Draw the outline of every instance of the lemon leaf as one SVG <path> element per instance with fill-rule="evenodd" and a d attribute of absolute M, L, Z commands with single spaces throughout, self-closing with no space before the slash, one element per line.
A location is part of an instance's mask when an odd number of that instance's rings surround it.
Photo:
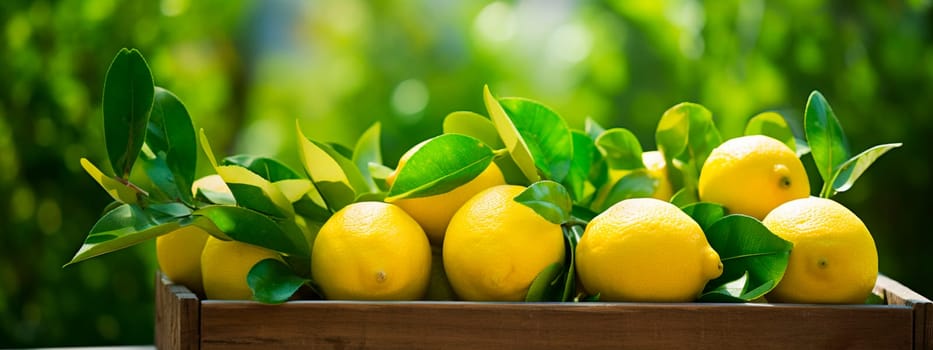
<path fill-rule="evenodd" d="M 629 170 L 645 168 L 642 158 L 642 148 L 636 136 L 628 130 L 623 128 L 614 128 L 605 131 L 596 139 L 595 144 L 607 162 L 611 169 L 622 169 Z"/>
<path fill-rule="evenodd" d="M 536 213 L 552 223 L 560 225 L 570 220 L 572 209 L 572 201 L 568 192 L 565 187 L 553 181 L 548 180 L 544 180 L 532 184 L 516 196 L 513 200 L 534 210 Z"/>
<path fill-rule="evenodd" d="M 380 192 L 387 192 L 389 188 L 388 183 L 386 179 L 394 172 L 394 170 L 380 163 L 369 162 L 367 165 L 370 176 L 374 181 L 377 187 Z"/>
<path fill-rule="evenodd" d="M 678 191 L 671 197 L 670 202 L 676 206 L 683 208 L 688 205 L 699 202 L 698 193 L 695 188 L 683 188 Z"/>
<path fill-rule="evenodd" d="M 695 221 L 697 222 L 704 231 L 708 230 L 713 224 L 726 215 L 725 207 L 719 204 L 704 202 L 696 202 L 680 208 L 683 211 Z"/>
<path fill-rule="evenodd" d="M 527 147 L 537 169 L 547 179 L 561 183 L 570 171 L 573 153 L 573 143 L 570 130 L 563 118 L 550 108 L 536 101 L 522 98 L 501 98 L 499 102 Z"/>
<path fill-rule="evenodd" d="M 756 115 L 749 120 L 744 131 L 744 135 L 762 135 L 770 137 L 780 141 L 796 152 L 796 144 L 794 135 L 783 116 L 775 112 L 764 112 Z"/>
<path fill-rule="evenodd" d="M 582 132 L 574 130 L 572 132 L 573 150 L 573 154 L 570 171 L 565 179 L 563 183 L 570 192 L 575 202 L 582 202 L 586 195 L 586 183 L 589 179 L 595 160 L 596 155 L 598 152 L 592 139 Z"/>
<path fill-rule="evenodd" d="M 535 161 L 528 146 L 513 122 L 500 103 L 491 93 L 488 86 L 484 86 L 484 102 L 491 119 L 496 127 L 497 132 L 503 143 L 508 151 L 510 157 L 521 171 L 529 184 L 538 181 L 540 177 L 537 170 Z"/>
<path fill-rule="evenodd" d="M 719 255 L 724 268 L 721 276 L 707 283 L 703 293 L 719 290 L 723 290 L 723 286 L 738 279 L 747 274 L 747 281 L 742 293 L 733 296 L 745 301 L 751 301 L 766 294 L 777 285 L 784 276 L 793 244 L 775 235 L 756 219 L 745 215 L 733 214 L 721 218 L 704 231 L 711 246 Z"/>
<path fill-rule="evenodd" d="M 146 129 L 153 104 L 154 87 L 152 75 L 144 58 L 137 49 L 130 50 L 123 48 L 116 55 L 107 71 L 104 86 L 102 105 L 104 121 L 104 134 L 107 152 L 113 170 L 117 177 L 128 178 L 146 137 Z"/>
<path fill-rule="evenodd" d="M 851 157 L 848 141 L 838 120 L 829 104 L 819 91 L 813 91 L 809 97 L 805 110 L 804 121 L 805 136 L 818 171 L 824 182 L 824 184 L 819 196 L 827 198 L 831 195 L 834 171 Z"/>
<path fill-rule="evenodd" d="M 607 130 L 603 127 L 596 121 L 590 117 L 585 118 L 584 130 L 585 134 L 589 137 L 594 141 L 604 132 Z"/>
<path fill-rule="evenodd" d="M 296 230 L 284 230 L 276 220 L 259 212 L 245 208 L 230 206 L 214 205 L 204 207 L 195 211 L 193 215 L 208 218 L 213 225 L 199 225 L 218 238 L 226 240 L 234 240 L 266 248 L 283 253 L 302 256 L 309 256 L 308 242 L 302 233 Z M 291 222 L 287 220 L 283 222 Z"/>
<path fill-rule="evenodd" d="M 225 165 L 214 168 L 217 174 L 221 176 L 235 198 L 237 205 L 280 218 L 291 218 L 295 214 L 291 203 L 278 187 L 262 177 L 246 168 L 235 165 Z"/>
<path fill-rule="evenodd" d="M 150 116 L 144 145 L 155 158 L 143 157 L 146 171 L 153 183 L 174 200 L 179 199 L 191 204 L 193 199 L 190 189 L 194 180 L 197 160 L 197 143 L 194 128 L 190 117 L 184 105 L 174 94 L 160 87 L 155 87 L 152 110 Z"/>
<path fill-rule="evenodd" d="M 137 194 L 140 193 L 117 180 L 102 173 L 95 165 L 85 158 L 81 158 L 80 163 L 83 169 L 115 200 L 122 203 L 137 203 Z"/>
<path fill-rule="evenodd" d="M 644 169 L 632 171 L 621 178 L 613 184 L 606 197 L 602 203 L 597 203 L 596 211 L 600 212 L 604 211 L 613 205 L 623 200 L 631 198 L 636 198 L 651 197 L 658 185 L 658 180 L 650 175 Z"/>
<path fill-rule="evenodd" d="M 299 152 L 304 168 L 331 211 L 336 211 L 353 202 L 357 195 L 369 191 L 369 187 L 359 169 L 352 161 L 329 145 L 310 140 L 304 135 L 296 121 L 296 129 L 299 145 Z"/>
<path fill-rule="evenodd" d="M 223 159 L 221 165 L 237 165 L 247 169 L 270 182 L 276 182 L 284 180 L 300 179 L 303 177 L 286 165 L 277 160 L 267 157 L 247 155 L 233 155 Z"/>
<path fill-rule="evenodd" d="M 494 154 L 490 148 L 480 141 L 472 137 L 459 134 L 444 134 L 427 140 L 408 160 L 398 173 L 396 180 L 388 193 L 386 200 L 390 202 L 398 199 L 421 197 L 445 193 L 470 181 L 484 171 L 492 161 Z"/>
<path fill-rule="evenodd" d="M 250 270 L 247 276 L 247 283 L 253 294 L 253 300 L 269 304 L 279 304 L 288 300 L 301 286 L 311 281 L 297 275 L 284 263 L 276 259 L 266 259 L 256 263 Z"/>
<path fill-rule="evenodd" d="M 365 131 L 357 141 L 352 156 L 352 160 L 359 170 L 363 178 L 368 186 L 370 191 L 378 191 L 380 190 L 370 172 L 369 163 L 381 164 L 383 161 L 382 157 L 380 133 L 381 128 L 380 123 L 376 122 Z"/>
<path fill-rule="evenodd" d="M 457 111 L 449 114 L 444 118 L 443 125 L 443 132 L 448 134 L 453 133 L 461 134 L 474 137 L 494 149 L 503 149 L 505 145 L 498 135 L 496 127 L 491 120 L 477 113 L 465 111 Z"/>
<path fill-rule="evenodd" d="M 525 298 L 525 302 L 560 301 L 563 291 L 563 285 L 560 278 L 563 270 L 563 265 L 559 263 L 553 263 L 540 272 L 533 281 L 529 287 L 528 291 Z"/>
<path fill-rule="evenodd" d="M 564 286 L 562 296 L 559 301 L 569 301 L 573 298 L 576 291 L 575 262 L 575 251 L 578 243 L 583 234 L 584 230 L 582 225 L 571 225 L 569 226 L 562 226 L 565 239 L 565 261 L 569 261 L 569 264 L 567 268 L 564 272 Z"/>
<path fill-rule="evenodd" d="M 122 204 L 105 213 L 94 225 L 85 239 L 84 243 L 66 266 L 104 254 L 126 248 L 194 223 L 190 216 L 191 212 L 183 205 L 179 203 L 163 204 L 154 209 L 150 208 L 144 209 L 135 204 Z"/>
<path fill-rule="evenodd" d="M 713 122 L 711 112 L 700 104 L 684 102 L 674 106 L 664 112 L 657 126 L 655 137 L 658 148 L 664 156 L 666 164 L 671 164 L 675 166 L 667 166 L 669 177 L 675 188 L 695 188 L 699 178 L 699 174 L 706 159 L 715 147 L 722 143 L 721 137 Z"/>
<path fill-rule="evenodd" d="M 833 179 L 833 195 L 838 192 L 844 192 L 851 188 L 858 178 L 880 157 L 889 151 L 895 148 L 901 147 L 903 143 L 891 143 L 872 147 L 853 157 L 841 165 L 835 172 Z"/>

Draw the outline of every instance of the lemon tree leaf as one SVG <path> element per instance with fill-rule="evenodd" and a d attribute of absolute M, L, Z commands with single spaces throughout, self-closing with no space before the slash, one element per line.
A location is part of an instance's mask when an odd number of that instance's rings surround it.
<path fill-rule="evenodd" d="M 160 87 L 155 87 L 152 109 L 146 130 L 145 147 L 151 156 L 144 158 L 148 176 L 161 190 L 175 199 L 179 199 L 191 203 L 193 198 L 190 189 L 194 180 L 197 161 L 197 144 L 195 132 L 190 116 L 182 102 L 171 92 Z"/>
<path fill-rule="evenodd" d="M 701 105 L 693 103 L 684 102 L 669 108 L 663 115 L 657 127 L 655 137 L 658 148 L 664 156 L 666 164 L 676 165 L 667 167 L 669 176 L 675 188 L 695 188 L 698 181 L 700 171 L 706 159 L 715 147 L 722 143 L 721 137 L 713 122 L 711 112 Z M 676 158 L 680 162 L 673 162 Z"/>
<path fill-rule="evenodd" d="M 243 167 L 235 165 L 217 166 L 215 170 L 224 180 L 234 197 L 238 206 L 258 211 L 262 213 L 280 218 L 290 218 L 294 216 L 294 210 L 288 198 L 273 184 L 259 175 Z"/>
<path fill-rule="evenodd" d="M 573 156 L 570 171 L 565 179 L 563 183 L 570 192 L 575 202 L 582 202 L 586 195 L 586 184 L 589 179 L 591 170 L 593 166 L 595 154 L 598 153 L 593 141 L 587 135 L 580 131 L 572 130 L 573 150 Z"/>
<path fill-rule="evenodd" d="M 769 111 L 758 114 L 751 118 L 746 125 L 744 135 L 762 135 L 770 137 L 780 141 L 788 146 L 792 150 L 796 150 L 796 144 L 794 135 L 783 116 L 778 113 Z"/>
<path fill-rule="evenodd" d="M 642 148 L 636 136 L 628 130 L 623 128 L 614 128 L 605 131 L 596 139 L 595 144 L 606 160 L 610 169 L 624 169 L 629 170 L 645 168 L 642 158 Z"/>
<path fill-rule="evenodd" d="M 570 170 L 573 154 L 573 143 L 570 130 L 563 118 L 551 109 L 536 101 L 522 98 L 503 98 L 498 101 L 505 111 L 528 148 L 537 169 L 546 179 L 562 182 Z"/>
<path fill-rule="evenodd" d="M 369 187 L 359 169 L 352 161 L 328 145 L 311 140 L 304 135 L 296 121 L 296 127 L 299 144 L 299 153 L 306 172 L 325 201 L 329 210 L 336 211 L 353 202 L 357 195 L 369 191 Z"/>
<path fill-rule="evenodd" d="M 785 272 L 789 257 L 793 244 L 775 235 L 756 219 L 745 215 L 734 214 L 725 216 L 711 225 L 705 232 L 708 241 L 712 247 L 719 255 L 723 265 L 723 272 L 721 276 L 707 283 L 704 293 L 720 289 L 723 285 L 736 280 L 747 274 L 746 283 L 738 297 L 745 301 L 753 300 L 764 295 L 780 282 Z"/>
<path fill-rule="evenodd" d="M 494 153 L 487 145 L 475 138 L 459 134 L 444 134 L 428 140 L 409 158 L 405 166 L 399 171 L 396 179 L 389 191 L 386 200 L 391 202 L 398 199 L 421 197 L 445 193 L 470 181 L 484 171 L 492 161 Z"/>
<path fill-rule="evenodd" d="M 190 216 L 191 212 L 187 207 L 179 203 L 171 203 L 157 207 L 157 211 L 149 208 L 144 209 L 135 204 L 122 204 L 112 209 L 103 215 L 91 229 L 83 244 L 71 260 L 65 266 L 107 253 L 126 248 L 194 223 Z"/>
<path fill-rule="evenodd" d="M 85 158 L 81 158 L 80 163 L 83 169 L 115 200 L 122 203 L 137 203 L 137 196 L 138 192 L 127 185 L 113 178 L 102 173 L 95 165 Z"/>
<path fill-rule="evenodd" d="M 301 179 L 302 177 L 296 172 L 286 165 L 277 160 L 268 157 L 247 155 L 233 155 L 223 159 L 221 165 L 237 165 L 247 169 L 270 182 L 276 182 L 284 180 Z"/>
<path fill-rule="evenodd" d="M 891 150 L 902 146 L 902 143 L 891 143 L 872 147 L 853 157 L 838 167 L 833 178 L 833 195 L 838 192 L 844 192 L 851 188 L 858 178 L 881 156 Z"/>
<path fill-rule="evenodd" d="M 539 215 L 552 223 L 560 225 L 570 220 L 572 209 L 572 201 L 568 192 L 565 187 L 556 182 L 548 180 L 544 180 L 532 184 L 520 193 L 513 200 L 532 209 Z"/>
<path fill-rule="evenodd" d="M 681 208 L 691 204 L 699 202 L 698 193 L 696 189 L 690 188 L 683 188 L 674 194 L 670 200 L 671 203 Z"/>
<path fill-rule="evenodd" d="M 559 263 L 553 263 L 540 272 L 533 281 L 529 288 L 525 298 L 526 303 L 527 302 L 559 301 L 563 293 L 563 285 L 560 278 L 563 270 L 563 265 Z"/>
<path fill-rule="evenodd" d="M 387 192 L 390 186 L 388 184 L 387 179 L 394 171 L 393 169 L 386 166 L 380 163 L 369 162 L 367 166 L 370 175 L 377 187 L 380 192 Z"/>
<path fill-rule="evenodd" d="M 824 183 L 820 196 L 826 198 L 830 196 L 833 185 L 833 177 L 837 168 L 851 157 L 848 141 L 839 122 L 827 101 L 820 92 L 814 90 L 808 98 L 804 118 L 804 127 L 807 142 L 818 171 Z"/>
<path fill-rule="evenodd" d="M 108 156 L 113 170 L 117 177 L 128 178 L 134 163 L 138 156 L 146 136 L 146 129 L 153 104 L 154 87 L 152 75 L 145 60 L 139 51 L 135 49 L 130 50 L 123 48 L 117 53 L 108 70 L 105 79 L 102 104 L 104 123 L 104 135 Z"/>
<path fill-rule="evenodd" d="M 658 180 L 649 175 L 644 169 L 632 171 L 621 178 L 612 186 L 603 203 L 597 203 L 596 211 L 600 212 L 604 211 L 616 203 L 629 198 L 637 198 L 650 197 L 655 191 L 655 189 L 658 184 Z"/>
<path fill-rule="evenodd" d="M 743 297 L 748 291 L 749 285 L 748 274 L 747 272 L 739 278 L 721 285 L 711 290 L 703 292 L 697 300 L 701 302 L 728 303 L 742 303 L 750 301 Z M 766 285 L 761 287 L 768 287 Z"/>
<path fill-rule="evenodd" d="M 716 222 L 726 215 L 726 209 L 722 205 L 706 202 L 696 202 L 680 208 L 684 212 L 700 225 L 701 228 L 705 231 L 709 229 Z"/>
<path fill-rule="evenodd" d="M 594 141 L 607 130 L 603 127 L 596 121 L 590 117 L 585 118 L 584 130 L 585 134 L 589 137 Z"/>
<path fill-rule="evenodd" d="M 247 276 L 247 283 L 253 294 L 253 300 L 270 304 L 279 304 L 288 300 L 301 286 L 311 281 L 297 275 L 284 263 L 276 259 L 265 259 L 256 263 L 250 270 Z"/>
<path fill-rule="evenodd" d="M 528 183 L 533 183 L 540 179 L 535 161 L 529 148 L 516 126 L 510 118 L 499 101 L 491 93 L 488 86 L 484 86 L 484 102 L 491 119 L 493 122 L 499 136 L 508 151 L 510 157 L 521 171 Z"/>
<path fill-rule="evenodd" d="M 505 147 L 497 132 L 496 127 L 491 120 L 477 113 L 465 111 L 457 111 L 449 114 L 444 118 L 443 125 L 443 133 L 456 133 L 474 137 L 494 149 L 501 149 Z"/>
<path fill-rule="evenodd" d="M 370 191 L 378 191 L 380 190 L 370 172 L 369 163 L 381 164 L 383 161 L 380 141 L 381 124 L 376 122 L 365 131 L 357 141 L 352 156 L 352 160 L 359 170 L 363 178 L 368 186 Z"/>
<path fill-rule="evenodd" d="M 275 219 L 256 211 L 241 207 L 214 205 L 204 207 L 195 211 L 194 215 L 207 218 L 213 226 L 207 225 L 202 226 L 210 233 L 221 239 L 238 241 L 251 244 L 287 254 L 309 256 L 309 248 L 305 237 L 300 231 L 292 230 L 284 230 Z"/>
<path fill-rule="evenodd" d="M 565 261 L 570 262 L 567 268 L 564 272 L 564 281 L 562 297 L 559 301 L 569 301 L 573 298 L 576 291 L 575 260 L 575 251 L 578 243 L 583 234 L 584 230 L 582 225 L 570 225 L 569 227 L 565 225 L 562 228 L 564 232 L 565 240 Z"/>

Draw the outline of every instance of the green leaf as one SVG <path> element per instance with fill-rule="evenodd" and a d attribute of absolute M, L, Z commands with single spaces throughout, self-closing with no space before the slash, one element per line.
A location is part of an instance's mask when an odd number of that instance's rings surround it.
<path fill-rule="evenodd" d="M 138 202 L 137 195 L 140 193 L 127 185 L 113 178 L 103 174 L 97 167 L 85 158 L 81 158 L 80 163 L 83 169 L 116 201 L 124 203 L 134 204 Z"/>
<path fill-rule="evenodd" d="M 642 158 L 642 148 L 636 136 L 628 130 L 623 128 L 613 128 L 606 131 L 597 138 L 595 142 L 596 146 L 601 152 L 611 169 L 619 169 L 632 170 L 645 168 Z"/>
<path fill-rule="evenodd" d="M 770 137 L 780 141 L 788 146 L 792 150 L 796 150 L 796 145 L 795 138 L 791 130 L 783 116 L 775 112 L 763 112 L 751 118 L 746 125 L 744 135 L 762 135 Z"/>
<path fill-rule="evenodd" d="M 160 170 L 164 161 L 164 169 L 169 170 L 167 175 L 156 176 L 153 180 L 157 185 L 162 184 L 163 191 L 167 193 L 177 193 L 180 199 L 190 203 L 193 198 L 190 190 L 195 177 L 195 172 L 197 164 L 197 143 L 194 128 L 190 117 L 184 105 L 174 94 L 160 87 L 155 87 L 152 109 L 148 123 L 145 142 L 152 154 L 160 161 L 155 162 Z M 152 179 L 152 171 L 147 171 Z M 158 178 L 164 178 L 157 182 Z"/>
<path fill-rule="evenodd" d="M 374 181 L 376 185 L 379 192 L 387 192 L 390 186 L 388 184 L 387 179 L 394 171 L 393 169 L 386 166 L 380 163 L 375 163 L 371 162 L 367 165 L 370 176 Z"/>
<path fill-rule="evenodd" d="M 669 177 L 674 184 L 675 188 L 695 188 L 698 181 L 700 171 L 706 159 L 715 147 L 722 143 L 721 137 L 713 122 L 711 112 L 699 104 L 685 102 L 672 107 L 665 112 L 658 124 L 655 137 L 658 148 L 664 155 L 666 164 L 679 164 L 674 159 L 685 165 L 668 167 Z M 674 176 L 677 170 L 683 172 L 682 176 Z"/>
<path fill-rule="evenodd" d="M 459 134 L 444 134 L 428 140 L 410 157 L 404 167 L 399 172 L 393 185 L 390 189 L 386 200 L 390 202 L 398 199 L 422 197 L 445 193 L 470 181 L 484 171 L 492 161 L 494 154 L 492 150 L 482 142 L 472 137 Z"/>
<path fill-rule="evenodd" d="M 493 149 L 501 149 L 505 147 L 497 132 L 496 127 L 491 120 L 477 113 L 464 111 L 457 111 L 451 113 L 446 116 L 443 122 L 443 131 L 445 134 L 454 133 L 461 134 L 473 137 L 481 141 Z"/>
<path fill-rule="evenodd" d="M 749 216 L 736 214 L 726 216 L 716 222 L 705 231 L 706 236 L 710 244 L 719 255 L 723 265 L 723 272 L 720 277 L 711 281 L 706 285 L 705 292 L 715 291 L 727 283 L 735 281 L 747 273 L 747 281 L 742 293 L 734 296 L 745 301 L 753 300 L 764 295 L 780 282 L 785 272 L 789 257 L 793 244 L 773 234 L 759 221 Z"/>
<path fill-rule="evenodd" d="M 142 151 L 139 160 L 148 178 L 157 188 L 159 192 L 150 193 L 149 196 L 157 201 L 178 201 L 182 200 L 183 196 L 175 177 L 167 163 L 165 157 L 157 157 L 149 148 L 147 144 L 143 144 Z M 183 201 L 190 203 L 190 192 Z"/>
<path fill-rule="evenodd" d="M 128 178 L 134 163 L 138 156 L 146 135 L 146 129 L 153 103 L 154 88 L 152 75 L 145 60 L 137 49 L 129 50 L 125 48 L 119 51 L 112 62 L 107 72 L 104 85 L 102 106 L 104 119 L 104 133 L 108 156 L 113 170 L 117 177 Z"/>
<path fill-rule="evenodd" d="M 670 201 L 674 205 L 682 208 L 688 205 L 699 202 L 698 193 L 696 189 L 690 188 L 682 188 L 673 195 Z"/>
<path fill-rule="evenodd" d="M 563 118 L 549 108 L 538 102 L 521 98 L 502 98 L 499 102 L 505 111 L 528 148 L 537 169 L 545 178 L 558 182 L 562 182 L 569 172 L 573 154 L 573 143 L 570 130 Z"/>
<path fill-rule="evenodd" d="M 572 208 L 572 201 L 568 192 L 561 184 L 548 180 L 544 180 L 535 183 L 529 186 L 513 199 L 516 201 L 528 207 L 547 220 L 552 223 L 560 225 L 570 220 Z"/>
<path fill-rule="evenodd" d="M 804 124 L 806 139 L 818 171 L 824 183 L 820 196 L 825 198 L 829 197 L 833 183 L 833 176 L 837 168 L 850 158 L 849 144 L 840 124 L 827 101 L 818 91 L 813 91 L 808 100 L 805 112 Z"/>
<path fill-rule="evenodd" d="M 564 182 L 573 197 L 575 202 L 582 202 L 586 195 L 586 183 L 589 179 L 597 151 L 592 139 L 582 132 L 574 130 L 572 131 L 573 149 L 573 156 L 570 171 Z"/>
<path fill-rule="evenodd" d="M 134 204 L 122 204 L 104 214 L 91 229 L 82 246 L 66 266 L 107 253 L 122 249 L 173 231 L 193 223 L 190 217 L 191 211 L 182 210 L 177 207 L 161 207 L 159 211 L 144 209 Z"/>
<path fill-rule="evenodd" d="M 372 176 L 369 165 L 371 163 L 382 164 L 383 161 L 380 140 L 380 133 L 381 128 L 380 123 L 376 122 L 371 127 L 366 130 L 358 140 L 353 151 L 352 160 L 359 170 L 363 178 L 367 184 L 370 191 L 378 192 L 380 190 Z"/>
<path fill-rule="evenodd" d="M 598 212 L 604 211 L 613 205 L 623 200 L 631 198 L 643 198 L 652 196 L 659 181 L 652 177 L 644 170 L 635 170 L 619 179 L 610 190 L 605 200 L 601 203 L 593 203 L 598 206 L 594 209 Z"/>
<path fill-rule="evenodd" d="M 247 276 L 247 282 L 250 289 L 253 293 L 253 300 L 270 304 L 279 304 L 288 300 L 301 286 L 310 281 L 295 274 L 292 271 L 285 263 L 277 259 L 266 259 L 256 263 L 250 270 Z"/>
<path fill-rule="evenodd" d="M 599 124 L 595 120 L 588 116 L 585 120 L 584 132 L 594 141 L 607 130 Z"/>
<path fill-rule="evenodd" d="M 715 223 L 726 215 L 726 209 L 721 205 L 713 203 L 703 202 L 698 202 L 687 205 L 681 208 L 685 213 L 696 221 L 705 232 Z"/>
<path fill-rule="evenodd" d="M 214 226 L 206 225 L 202 226 L 210 233 L 222 239 L 230 239 L 251 244 L 287 254 L 309 256 L 309 247 L 306 239 L 300 231 L 292 230 L 284 230 L 274 219 L 256 211 L 239 207 L 215 205 L 217 206 L 207 206 L 194 212 L 194 215 L 208 218 Z"/>
<path fill-rule="evenodd" d="M 484 101 L 490 116 L 503 143 L 508 151 L 509 155 L 524 175 L 528 183 L 536 182 L 540 179 L 535 161 L 529 148 L 516 126 L 507 114 L 500 103 L 491 93 L 487 84 L 484 88 Z"/>
<path fill-rule="evenodd" d="M 526 302 L 558 301 L 562 297 L 564 284 L 560 283 L 563 269 L 563 265 L 559 263 L 553 263 L 540 272 L 533 281 L 529 288 L 525 298 Z"/>
<path fill-rule="evenodd" d="M 245 155 L 234 155 L 223 158 L 222 165 L 236 165 L 247 169 L 270 182 L 276 182 L 284 180 L 301 179 L 302 177 L 296 172 L 286 165 L 277 160 L 268 157 Z"/>
<path fill-rule="evenodd" d="M 304 135 L 296 121 L 296 127 L 299 143 L 299 152 L 305 169 L 331 211 L 336 211 L 353 202 L 357 195 L 369 191 L 369 187 L 359 169 L 352 161 L 329 146 L 309 139 Z"/>
<path fill-rule="evenodd" d="M 576 291 L 575 260 L 575 251 L 584 231 L 583 225 L 571 225 L 569 226 L 562 226 L 565 238 L 565 261 L 569 261 L 569 265 L 564 272 L 564 288 L 560 301 L 569 301 L 573 298 Z"/>
<path fill-rule="evenodd" d="M 851 188 L 858 178 L 880 157 L 887 152 L 895 148 L 901 147 L 903 143 L 891 143 L 889 144 L 877 145 L 851 158 L 841 165 L 836 171 L 833 177 L 833 195 L 838 192 L 844 192 Z"/>

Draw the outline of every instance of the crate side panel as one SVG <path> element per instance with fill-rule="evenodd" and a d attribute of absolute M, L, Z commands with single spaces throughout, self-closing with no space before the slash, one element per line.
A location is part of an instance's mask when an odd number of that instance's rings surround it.
<path fill-rule="evenodd" d="M 156 348 L 164 350 L 194 350 L 200 347 L 200 321 L 199 317 L 200 309 L 200 303 L 197 296 L 184 286 L 173 284 L 159 272 L 156 277 L 156 321 L 155 338 Z"/>
<path fill-rule="evenodd" d="M 202 304 L 201 346 L 205 349 L 300 348 L 405 348 L 486 349 L 496 348 L 545 349 L 626 347 L 671 349 L 680 348 L 908 348 L 913 344 L 912 309 L 905 307 L 875 306 L 718 305 L 700 304 L 578 304 L 571 305 L 478 303 L 363 303 L 341 302 L 294 302 L 281 305 L 207 301 Z"/>

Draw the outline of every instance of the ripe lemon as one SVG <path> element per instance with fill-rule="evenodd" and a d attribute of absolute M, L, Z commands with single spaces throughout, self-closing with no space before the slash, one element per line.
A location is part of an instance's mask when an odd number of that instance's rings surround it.
<path fill-rule="evenodd" d="M 827 199 L 812 197 L 787 202 L 775 209 L 763 220 L 763 224 L 775 234 L 794 244 L 783 280 L 767 296 L 769 300 L 805 303 L 843 303 L 862 304 L 872 290 L 877 278 L 878 270 L 877 251 L 872 237 L 865 225 L 856 215 L 837 202 Z"/>
<path fill-rule="evenodd" d="M 601 300 L 620 301 L 685 302 L 694 300 L 702 291 L 707 282 L 722 274 L 722 266 L 718 254 L 709 245 L 701 228 L 694 220 L 672 204 L 652 198 L 626 199 L 614 205 L 590 221 L 576 249 L 576 268 L 583 287 L 591 294 L 599 294 Z"/>
<path fill-rule="evenodd" d="M 804 167 L 794 151 L 781 142 L 769 137 L 760 135 L 749 135 L 728 140 L 713 150 L 701 169 L 698 187 L 700 201 L 723 204 L 731 213 L 745 214 L 760 219 L 764 218 L 771 210 L 788 201 L 809 196 L 810 187 Z"/>
<path fill-rule="evenodd" d="M 327 299 L 360 300 L 416 300 L 424 295 L 429 282 L 431 267 L 431 247 L 423 231 L 416 221 L 397 206 L 380 202 L 360 202 L 348 205 L 334 214 L 321 228 L 314 242 L 311 258 L 312 277 Z"/>
<path fill-rule="evenodd" d="M 203 292 L 201 266 L 200 262 L 202 251 L 209 236 L 207 232 L 193 225 L 184 227 L 156 238 L 156 248 L 157 260 L 161 271 L 174 283 L 183 285 L 196 292 Z"/>
<path fill-rule="evenodd" d="M 201 269 L 200 263 L 202 250 L 209 235 L 206 231 L 194 226 L 186 226 L 170 233 L 160 236 L 156 238 L 156 248 L 157 260 L 161 271 L 171 280 L 175 283 L 181 284 L 196 292 L 203 292 Z M 192 193 L 196 195 L 198 188 L 204 188 L 218 192 L 231 192 L 219 175 L 209 175 L 196 180 L 192 185 Z"/>
<path fill-rule="evenodd" d="M 667 201 L 672 197 L 673 193 L 672 185 L 668 177 L 667 172 L 666 163 L 662 154 L 658 151 L 642 152 L 642 159 L 648 175 L 658 181 L 655 191 L 651 196 L 660 200 Z M 609 174 L 609 180 L 598 192 L 593 202 L 593 207 L 598 208 L 603 206 L 606 199 L 613 186 L 619 179 L 632 172 L 631 170 L 610 169 Z"/>
<path fill-rule="evenodd" d="M 400 207 L 419 223 L 427 235 L 431 243 L 440 246 L 443 242 L 446 230 L 452 216 L 472 196 L 485 189 L 493 186 L 505 184 L 505 180 L 498 166 L 493 162 L 488 167 L 476 177 L 468 182 L 448 192 L 426 197 L 402 199 L 391 202 Z M 403 168 L 407 161 L 424 143 L 421 143 L 409 150 L 401 157 L 397 168 L 386 180 L 389 185 L 393 184 L 398 173 Z"/>
<path fill-rule="evenodd" d="M 208 299 L 242 300 L 252 300 L 252 293 L 247 283 L 247 276 L 251 268 L 259 261 L 271 258 L 281 260 L 281 256 L 277 252 L 260 247 L 236 241 L 225 241 L 210 236 L 205 244 L 201 256 L 202 275 L 204 290 Z"/>
<path fill-rule="evenodd" d="M 443 245 L 443 260 L 448 279 L 457 295 L 465 300 L 482 301 L 519 301 L 523 300 L 531 283 L 542 270 L 554 263 L 562 263 L 565 255 L 563 234 L 560 225 L 549 222 L 530 208 L 513 200 L 526 188 L 512 185 L 500 185 L 482 191 L 465 203 L 451 219 Z"/>

